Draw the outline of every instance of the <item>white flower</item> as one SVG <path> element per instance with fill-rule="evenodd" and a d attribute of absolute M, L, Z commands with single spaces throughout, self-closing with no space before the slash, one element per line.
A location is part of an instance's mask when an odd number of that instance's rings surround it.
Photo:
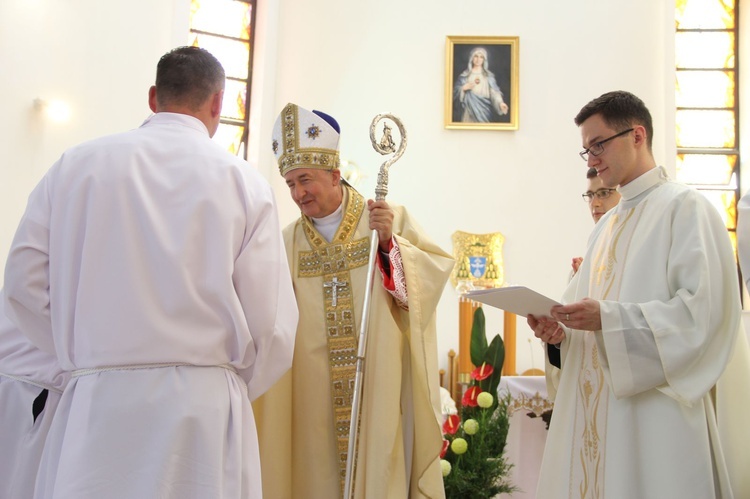
<path fill-rule="evenodd" d="M 442 425 L 445 421 L 449 415 L 454 415 L 458 413 L 455 401 L 451 397 L 449 391 L 443 387 L 440 387 L 441 404 L 442 420 Z"/>
<path fill-rule="evenodd" d="M 479 423 L 474 419 L 467 419 L 463 424 L 463 426 L 465 433 L 469 435 L 473 435 L 476 434 L 479 429 Z"/>
<path fill-rule="evenodd" d="M 468 443 L 465 439 L 461 438 L 455 438 L 451 444 L 451 449 L 456 455 L 460 455 L 465 453 L 468 449 Z"/>
<path fill-rule="evenodd" d="M 451 463 L 444 459 L 440 462 L 441 466 L 442 476 L 445 477 L 449 475 L 452 469 Z"/>
<path fill-rule="evenodd" d="M 478 395 L 477 400 L 477 404 L 482 408 L 488 408 L 492 406 L 494 402 L 494 398 L 489 392 L 483 392 Z"/>

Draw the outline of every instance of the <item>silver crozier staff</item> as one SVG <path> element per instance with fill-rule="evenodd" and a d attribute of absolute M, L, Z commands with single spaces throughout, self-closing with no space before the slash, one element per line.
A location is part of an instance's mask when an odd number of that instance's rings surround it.
<path fill-rule="evenodd" d="M 352 499 L 359 426 L 360 406 L 364 373 L 364 365 L 367 342 L 367 333 L 376 257 L 379 241 L 377 230 L 372 230 L 366 286 L 358 342 L 358 347 L 354 391 L 353 395 L 345 481 L 345 499 Z M 405 129 L 400 119 L 390 114 L 378 114 L 373 120 L 370 129 L 370 137 L 373 148 L 382 155 L 395 154 L 382 164 L 379 171 L 375 191 L 377 201 L 385 200 L 388 190 L 388 171 L 391 165 L 401 157 L 407 145 L 407 137 Z M 397 149 L 391 133 L 391 128 L 384 121 L 383 134 L 379 142 L 375 138 L 375 131 L 379 121 L 389 119 L 398 127 L 400 134 L 400 143 Z"/>

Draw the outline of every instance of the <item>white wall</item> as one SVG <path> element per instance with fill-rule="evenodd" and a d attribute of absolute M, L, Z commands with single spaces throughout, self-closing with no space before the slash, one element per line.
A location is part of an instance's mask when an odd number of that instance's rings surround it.
<path fill-rule="evenodd" d="M 27 196 L 45 172 L 66 148 L 87 139 L 136 127 L 150 114 L 147 102 L 148 87 L 154 82 L 157 59 L 170 48 L 187 42 L 188 10 L 185 0 L 134 0 L 127 2 L 102 2 L 91 0 L 1 0 L 0 5 L 0 91 L 3 118 L 0 122 L 0 268 L 0 279 L 4 273 L 4 264 L 15 229 L 25 207 Z M 64 124 L 51 123 L 33 108 L 35 98 L 65 100 L 72 110 L 71 120 Z"/>
<path fill-rule="evenodd" d="M 579 194 L 585 189 L 586 166 L 578 156 L 582 141 L 572 119 L 585 102 L 609 90 L 626 89 L 640 96 L 651 108 L 656 128 L 655 155 L 658 162 L 674 169 L 673 3 L 648 0 L 597 2 L 590 0 L 523 2 L 480 0 L 468 3 L 445 0 L 382 0 L 376 3 L 345 0 L 260 0 L 259 15 L 250 150 L 276 189 L 284 224 L 298 215 L 276 170 L 270 150 L 270 130 L 277 113 L 289 101 L 333 114 L 342 125 L 342 157 L 356 161 L 370 177 L 359 187 L 365 196 L 373 196 L 376 173 L 383 159 L 371 149 L 368 136 L 370 121 L 376 114 L 388 111 L 402 117 L 409 134 L 409 148 L 391 171 L 389 201 L 406 205 L 433 238 L 450 253 L 452 232 L 459 230 L 476 233 L 501 232 L 505 235 L 506 281 L 530 286 L 552 297 L 559 297 L 566 283 L 570 258 L 582 254 L 592 223 Z M 139 0 L 117 3 L 88 0 L 3 0 L 0 4 L 0 94 L 5 115 L 0 125 L 0 263 L 4 260 L 29 190 L 66 147 L 89 138 L 135 127 L 149 114 L 145 94 L 153 80 L 157 58 L 171 47 L 187 42 L 188 0 Z M 518 131 L 445 130 L 443 124 L 445 41 L 447 35 L 520 36 L 520 127 Z M 444 365 L 448 349 L 457 347 L 456 293 L 448 286 L 438 310 L 440 361 Z M 59 127 L 39 120 L 32 110 L 33 98 L 66 98 L 75 113 L 71 123 Z M 524 323 L 519 322 L 518 370 L 542 366 L 542 350 Z M 502 330 L 502 315 L 487 309 L 488 334 Z"/>

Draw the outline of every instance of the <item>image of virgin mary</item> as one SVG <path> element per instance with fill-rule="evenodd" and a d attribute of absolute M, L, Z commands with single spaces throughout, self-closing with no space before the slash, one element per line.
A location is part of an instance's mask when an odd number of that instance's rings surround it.
<path fill-rule="evenodd" d="M 475 47 L 470 53 L 467 68 L 458 76 L 454 89 L 454 102 L 458 105 L 456 110 L 458 121 L 466 123 L 489 123 L 506 121 L 509 109 L 503 98 L 503 94 L 499 87 L 494 73 L 488 69 L 488 54 L 486 49 L 482 47 Z"/>

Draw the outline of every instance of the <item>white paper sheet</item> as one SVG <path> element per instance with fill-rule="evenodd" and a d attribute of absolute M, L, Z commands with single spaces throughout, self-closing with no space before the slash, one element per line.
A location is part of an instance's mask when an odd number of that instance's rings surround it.
<path fill-rule="evenodd" d="M 550 316 L 550 307 L 561 304 L 554 300 L 524 286 L 509 286 L 504 287 L 469 291 L 466 295 L 470 299 L 525 317 L 529 315 L 540 316 Z"/>

